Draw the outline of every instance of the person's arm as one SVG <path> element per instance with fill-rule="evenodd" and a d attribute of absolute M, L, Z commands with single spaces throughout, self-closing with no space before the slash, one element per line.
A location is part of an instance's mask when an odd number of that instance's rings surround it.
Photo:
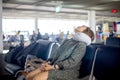
<path fill-rule="evenodd" d="M 77 65 L 81 63 L 80 62 L 84 55 L 86 50 L 86 46 L 85 43 L 79 43 L 76 48 L 75 50 L 74 48 L 73 54 L 66 58 L 67 59 L 62 60 L 55 64 L 57 65 L 59 69 L 67 69 L 72 68 Z"/>
<path fill-rule="evenodd" d="M 55 70 L 59 69 L 59 66 L 57 65 L 43 64 L 41 65 L 43 66 L 45 71 Z"/>

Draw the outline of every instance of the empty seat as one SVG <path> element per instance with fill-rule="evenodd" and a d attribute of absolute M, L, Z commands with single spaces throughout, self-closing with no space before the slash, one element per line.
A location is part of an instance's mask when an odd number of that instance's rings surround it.
<path fill-rule="evenodd" d="M 104 45 L 108 46 L 119 47 L 120 47 L 120 38 L 116 37 L 108 37 L 106 41 L 106 44 Z"/>
<path fill-rule="evenodd" d="M 86 76 L 90 75 L 91 70 L 94 57 L 95 53 L 97 48 L 101 46 L 105 46 L 103 45 L 97 45 L 93 44 L 95 45 L 89 45 L 87 46 L 85 55 L 82 60 L 82 63 L 80 67 L 80 76 L 78 77 L 82 78 Z"/>
<path fill-rule="evenodd" d="M 95 63 L 93 74 L 97 79 L 98 80 L 120 80 L 119 74 L 120 72 L 120 48 L 105 46 L 103 46 L 99 48 L 97 52 Z"/>
<path fill-rule="evenodd" d="M 86 53 L 82 60 L 82 63 L 80 67 L 80 78 L 82 78 L 86 76 L 90 75 L 93 64 L 93 61 L 95 56 L 95 52 L 97 53 L 94 66 L 93 69 L 93 76 L 95 76 L 97 80 L 117 80 L 115 79 L 119 80 L 120 78 L 119 79 L 120 65 L 120 48 L 118 47 L 109 46 L 101 45 L 89 45 L 88 47 L 87 45 Z"/>

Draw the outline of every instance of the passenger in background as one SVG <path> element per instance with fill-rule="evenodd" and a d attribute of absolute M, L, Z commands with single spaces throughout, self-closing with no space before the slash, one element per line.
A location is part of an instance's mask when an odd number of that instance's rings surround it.
<path fill-rule="evenodd" d="M 49 38 L 50 41 L 56 41 L 55 38 L 55 36 L 53 32 L 52 33 Z"/>
<path fill-rule="evenodd" d="M 69 34 L 69 31 L 67 31 L 65 38 L 66 39 L 70 39 L 68 38 Z"/>
<path fill-rule="evenodd" d="M 24 45 L 24 35 L 20 34 L 21 31 L 20 30 L 16 33 L 16 38 L 17 40 L 16 44 L 20 45 Z"/>
<path fill-rule="evenodd" d="M 36 38 L 37 40 L 42 39 L 41 33 L 40 32 L 38 28 L 37 30 L 37 37 Z"/>
<path fill-rule="evenodd" d="M 109 37 L 114 37 L 114 34 L 112 29 L 109 34 Z"/>
<path fill-rule="evenodd" d="M 10 37 L 9 35 L 8 42 L 10 42 L 11 45 L 13 42 L 17 42 L 16 36 L 12 35 Z"/>
<path fill-rule="evenodd" d="M 45 40 L 49 40 L 49 34 L 47 33 L 45 33 L 42 38 Z"/>
<path fill-rule="evenodd" d="M 19 43 L 20 41 L 20 30 L 18 30 L 18 32 L 16 34 L 16 38 Z"/>
<path fill-rule="evenodd" d="M 59 31 L 58 38 L 57 36 L 56 40 L 59 44 L 63 44 L 61 43 L 63 42 L 65 38 L 64 37 L 64 32 Z"/>
<path fill-rule="evenodd" d="M 81 65 L 81 61 L 84 55 L 85 55 L 86 47 L 87 45 L 91 44 L 91 43 L 94 39 L 94 34 L 92 30 L 88 27 L 83 25 L 84 26 L 80 26 L 74 29 L 75 33 L 76 34 L 74 34 L 72 39 L 65 40 L 61 45 L 57 51 L 54 53 L 57 54 L 53 56 L 49 61 L 49 63 L 43 63 L 42 66 L 33 71 L 32 71 L 26 76 L 26 80 L 80 80 L 78 79 L 80 66 Z"/>
<path fill-rule="evenodd" d="M 31 40 L 30 38 L 31 42 L 31 43 L 35 41 L 36 41 L 36 36 L 37 36 L 34 30 L 32 35 L 31 36 Z"/>
<path fill-rule="evenodd" d="M 3 41 L 5 39 L 5 35 L 3 33 Z"/>

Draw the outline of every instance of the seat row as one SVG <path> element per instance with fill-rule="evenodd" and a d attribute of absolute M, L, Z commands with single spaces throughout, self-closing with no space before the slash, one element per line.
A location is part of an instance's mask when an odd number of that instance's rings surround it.
<path fill-rule="evenodd" d="M 90 77 L 90 75 L 94 76 L 99 80 L 115 80 L 111 78 L 119 78 L 120 66 L 120 39 L 116 38 L 109 38 L 107 39 L 105 44 L 97 44 L 93 43 L 93 44 L 87 46 L 86 51 L 86 53 L 83 59 L 82 58 L 82 63 L 80 67 L 80 76 L 78 77 L 82 78 L 89 75 Z M 17 60 L 11 60 L 14 61 L 16 62 L 12 62 L 7 63 L 6 67 L 5 68 L 10 74 L 14 75 L 16 72 L 17 71 L 21 69 L 23 69 L 25 68 L 21 65 L 23 63 L 21 62 L 18 61 L 21 61 L 25 62 L 25 58 L 27 54 L 28 53 L 32 55 L 36 55 L 36 56 L 45 60 L 47 60 L 52 54 L 53 56 L 52 52 L 53 54 L 59 46 L 59 44 L 55 42 L 52 42 L 44 40 L 40 40 L 35 43 L 33 43 L 26 48 L 22 49 L 24 48 L 19 49 L 18 48 L 21 48 L 19 47 L 15 50 L 17 51 L 17 56 L 15 56 Z M 35 47 L 35 48 L 29 48 L 31 47 Z M 22 55 L 21 57 L 16 57 L 19 56 Z M 17 50 L 21 50 L 20 52 L 18 51 Z M 15 51 L 13 51 L 14 53 L 15 55 Z M 17 63 L 16 63 L 17 61 L 19 62 Z M 36 47 L 34 46 L 38 46 Z M 18 63 L 22 63 L 20 64 Z M 31 51 L 28 51 L 29 50 Z M 38 53 L 40 54 L 37 54 Z"/>
<path fill-rule="evenodd" d="M 92 44 L 88 46 L 87 45 L 86 53 L 82 61 L 82 63 L 80 67 L 80 78 L 82 78 L 86 76 L 88 76 L 88 75 L 93 77 L 93 76 L 98 80 L 118 80 L 120 79 L 119 75 L 120 69 L 120 39 L 116 38 L 109 38 L 106 40 L 106 44 Z"/>

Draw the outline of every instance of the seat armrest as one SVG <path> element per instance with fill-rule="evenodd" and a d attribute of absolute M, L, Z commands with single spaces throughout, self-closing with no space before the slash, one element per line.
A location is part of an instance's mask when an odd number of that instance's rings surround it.
<path fill-rule="evenodd" d="M 15 72 L 21 69 L 23 69 L 19 66 L 14 64 L 8 64 L 10 63 L 6 64 L 5 69 L 7 71 L 11 74 L 13 74 L 11 75 L 15 74 Z"/>

